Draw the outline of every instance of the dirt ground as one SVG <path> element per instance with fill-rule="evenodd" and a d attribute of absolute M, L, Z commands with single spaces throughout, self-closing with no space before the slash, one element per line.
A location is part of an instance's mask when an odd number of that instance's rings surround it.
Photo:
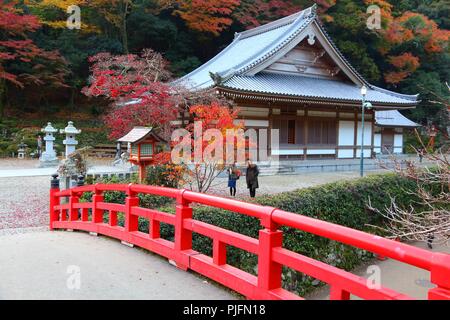
<path fill-rule="evenodd" d="M 48 224 L 48 196 L 50 181 L 50 177 L 40 177 L 34 177 L 0 178 L 0 229 L 13 228 L 36 227 Z"/>
<path fill-rule="evenodd" d="M 46 226 L 48 222 L 48 194 L 50 183 L 50 177 L 44 176 L 37 176 L 35 177 L 16 177 L 0 178 L 0 229 L 35 227 Z M 295 175 L 269 176 L 263 176 L 259 178 L 259 183 L 260 187 L 257 191 L 257 196 L 263 194 L 270 194 L 302 188 L 305 188 L 339 180 L 346 180 L 358 178 L 359 176 L 358 172 L 317 172 Z M 26 160 L 0 159 L 0 170 L 12 170 L 32 168 L 38 167 L 38 160 Z M 229 193 L 226 178 L 220 178 L 215 181 L 215 186 L 210 189 L 208 193 L 229 197 Z M 248 198 L 248 191 L 245 184 L 245 176 L 238 180 L 236 197 L 244 200 Z M 98 159 L 94 161 L 95 165 L 106 165 L 110 163 L 110 159 Z"/>
<path fill-rule="evenodd" d="M 4 158 L 0 160 L 0 170 L 4 170 L 25 169 L 38 168 L 39 164 L 39 160 L 35 159 L 22 159 Z M 110 158 L 89 158 L 88 160 L 90 165 L 110 165 L 113 160 Z"/>
<path fill-rule="evenodd" d="M 16 177 L 0 178 L 0 229 L 19 228 L 36 227 L 48 225 L 48 195 L 50 184 L 50 176 L 34 176 L 32 177 Z M 7 170 L 34 169 L 38 167 L 39 161 L 28 159 L 23 160 L 13 159 L 0 159 L 0 171 Z M 99 159 L 92 162 L 96 165 L 105 165 L 110 163 L 111 159 Z"/>

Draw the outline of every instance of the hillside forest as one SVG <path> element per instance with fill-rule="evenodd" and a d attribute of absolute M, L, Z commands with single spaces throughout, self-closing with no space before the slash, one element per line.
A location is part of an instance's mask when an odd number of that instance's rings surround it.
<path fill-rule="evenodd" d="M 45 119 L 46 115 L 65 114 L 70 116 L 82 113 L 88 119 L 99 119 L 107 110 L 109 102 L 101 97 L 86 96 L 82 89 L 89 85 L 91 58 L 104 51 L 112 55 L 140 54 L 144 49 L 151 49 L 162 55 L 167 64 L 167 80 L 182 76 L 211 58 L 232 41 L 235 33 L 281 18 L 317 3 L 319 15 L 327 30 L 344 55 L 367 80 L 374 84 L 397 92 L 420 95 L 421 102 L 418 108 L 404 113 L 411 119 L 424 125 L 434 124 L 445 133 L 449 119 L 447 109 L 449 105 L 450 57 L 449 51 L 450 5 L 449 0 L 291 0 L 86 0 L 0 0 L 0 124 L 10 119 Z M 369 16 L 366 8 L 372 4 L 381 8 L 381 29 L 368 29 L 366 23 Z M 68 8 L 75 4 L 80 8 L 81 28 L 68 28 L 66 21 L 72 13 Z"/>

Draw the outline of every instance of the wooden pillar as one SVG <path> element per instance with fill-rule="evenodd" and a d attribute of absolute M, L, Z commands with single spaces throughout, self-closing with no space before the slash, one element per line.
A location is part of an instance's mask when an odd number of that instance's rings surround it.
<path fill-rule="evenodd" d="M 372 128 L 371 133 L 372 131 L 371 142 L 371 158 L 373 158 L 374 150 L 374 143 L 375 127 L 375 111 L 372 110 L 372 119 L 371 124 L 372 122 Z"/>
<path fill-rule="evenodd" d="M 358 121 L 358 112 L 355 108 L 354 121 L 354 137 L 353 158 L 356 158 L 357 150 L 357 145 Z"/>
<path fill-rule="evenodd" d="M 304 150 L 304 155 L 303 159 L 306 160 L 307 160 L 307 155 L 308 137 L 308 110 L 309 109 L 305 108 L 304 119 L 304 139 L 305 139 L 304 143 L 304 147 L 303 152 Z"/>
<path fill-rule="evenodd" d="M 335 155 L 335 159 L 339 158 L 338 157 L 339 147 L 339 123 L 340 113 L 338 109 L 336 112 L 336 140 Z"/>
<path fill-rule="evenodd" d="M 271 160 L 272 155 L 272 151 L 271 147 L 272 145 L 272 141 L 271 132 L 273 124 L 273 109 L 269 101 L 269 105 L 268 122 L 268 129 L 267 140 L 268 156 Z"/>
<path fill-rule="evenodd" d="M 140 162 L 139 165 L 139 171 L 138 173 L 139 183 L 143 184 L 146 178 L 146 163 L 142 162 Z"/>

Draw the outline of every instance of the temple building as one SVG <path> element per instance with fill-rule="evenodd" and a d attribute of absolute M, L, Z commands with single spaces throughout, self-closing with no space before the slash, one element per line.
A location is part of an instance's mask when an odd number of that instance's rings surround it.
<path fill-rule="evenodd" d="M 413 108 L 418 104 L 418 96 L 401 94 L 377 87 L 369 83 L 360 75 L 342 55 L 320 22 L 314 6 L 300 12 L 273 22 L 236 34 L 232 43 L 209 61 L 177 81 L 193 90 L 198 90 L 214 87 L 217 93 L 233 99 L 247 128 L 262 129 L 279 129 L 280 144 L 278 150 L 270 150 L 272 155 L 278 155 L 281 159 L 338 158 L 359 158 L 361 153 L 362 99 L 361 88 L 365 86 L 367 90 L 365 101 L 370 102 L 373 107 L 365 110 L 364 123 L 364 157 L 371 157 L 377 153 L 402 153 L 403 145 L 402 133 L 404 129 L 418 126 L 400 114 L 398 110 Z"/>

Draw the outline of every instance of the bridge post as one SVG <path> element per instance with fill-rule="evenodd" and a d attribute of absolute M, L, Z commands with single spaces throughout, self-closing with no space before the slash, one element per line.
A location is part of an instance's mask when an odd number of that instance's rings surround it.
<path fill-rule="evenodd" d="M 92 196 L 92 201 L 93 205 L 92 212 L 92 223 L 99 223 L 103 222 L 103 210 L 98 208 L 98 204 L 99 202 L 103 202 L 104 200 L 103 194 L 101 190 L 98 190 L 95 186 L 94 190 L 94 194 Z"/>
<path fill-rule="evenodd" d="M 140 205 L 139 204 L 139 199 L 136 195 L 136 194 L 132 192 L 131 188 L 131 184 L 129 184 L 127 190 L 127 196 L 125 200 L 125 230 L 128 232 L 138 231 L 138 216 L 132 214 L 132 207 Z"/>
<path fill-rule="evenodd" d="M 78 220 L 78 209 L 74 208 L 74 204 L 78 203 L 79 201 L 79 199 L 78 194 L 75 193 L 71 190 L 69 201 L 69 221 L 74 221 Z"/>
<path fill-rule="evenodd" d="M 437 285 L 436 287 L 429 290 L 428 295 L 429 300 L 450 300 L 450 255 L 442 253 L 433 253 L 432 259 L 431 274 L 431 282 Z"/>
<path fill-rule="evenodd" d="M 175 250 L 178 256 L 176 263 L 177 267 L 183 270 L 187 270 L 189 266 L 189 257 L 182 254 L 182 251 L 192 249 L 192 231 L 184 228 L 184 219 L 192 219 L 192 209 L 189 205 L 189 202 L 183 198 L 183 194 L 185 190 L 183 188 L 180 192 L 176 199 L 175 236 Z"/>
<path fill-rule="evenodd" d="M 276 289 L 281 287 L 281 283 L 282 265 L 273 261 L 272 258 L 272 252 L 273 248 L 282 246 L 282 232 L 278 229 L 278 225 L 271 220 L 272 212 L 277 209 L 269 208 L 270 210 L 266 217 L 261 220 L 261 224 L 266 228 L 259 231 L 259 242 L 258 265 L 258 287 L 264 291 Z"/>
<path fill-rule="evenodd" d="M 57 205 L 60 205 L 60 197 L 55 196 L 56 193 L 60 191 L 60 182 L 58 178 L 58 174 L 53 174 L 52 177 L 50 191 L 50 206 L 49 229 L 53 231 L 53 222 L 59 220 L 59 212 L 53 208 Z"/>
<path fill-rule="evenodd" d="M 350 292 L 346 291 L 341 288 L 334 285 L 330 285 L 330 300 L 350 300 Z"/>

